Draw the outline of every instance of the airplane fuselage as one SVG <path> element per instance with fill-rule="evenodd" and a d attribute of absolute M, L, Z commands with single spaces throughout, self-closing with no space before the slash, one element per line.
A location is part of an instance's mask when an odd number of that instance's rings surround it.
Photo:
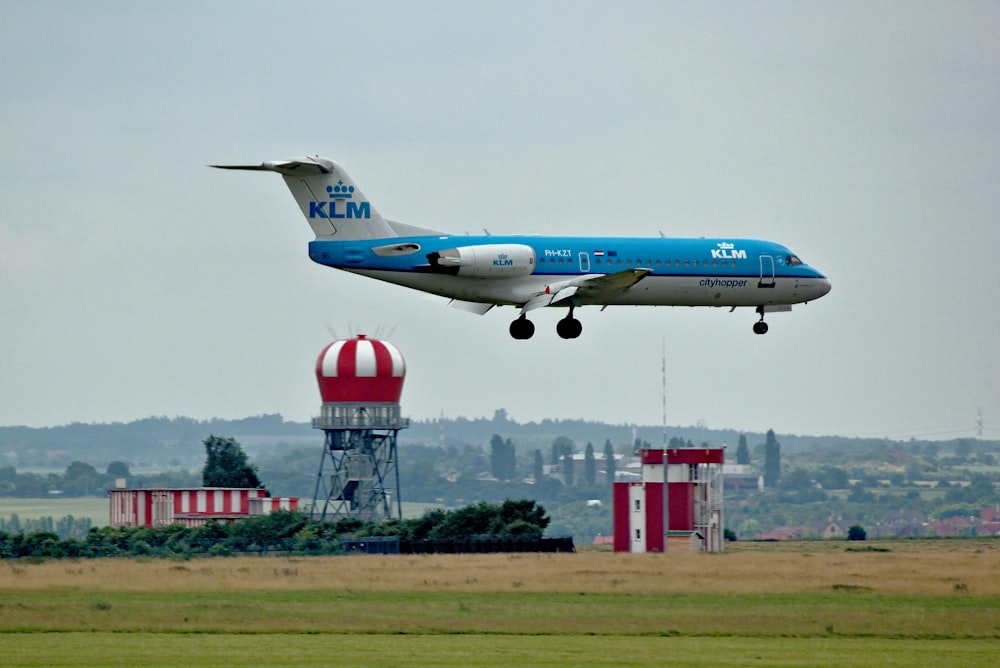
<path fill-rule="evenodd" d="M 318 240 L 309 243 L 309 256 L 317 263 L 457 300 L 498 304 L 521 305 L 540 292 L 556 290 L 567 282 L 634 269 L 649 270 L 642 281 L 591 301 L 584 294 L 573 298 L 574 305 L 644 305 L 754 307 L 808 302 L 829 292 L 829 281 L 819 272 L 800 261 L 787 247 L 772 242 L 748 239 L 501 236 L 463 236 L 443 235 L 371 240 L 336 241 Z M 429 263 L 428 256 L 450 249 L 490 247 L 496 251 L 475 259 L 482 267 L 466 276 L 448 272 Z M 400 251 L 378 255 L 373 249 L 385 248 L 388 242 Z M 517 257 L 514 251 L 526 248 L 532 252 Z"/>

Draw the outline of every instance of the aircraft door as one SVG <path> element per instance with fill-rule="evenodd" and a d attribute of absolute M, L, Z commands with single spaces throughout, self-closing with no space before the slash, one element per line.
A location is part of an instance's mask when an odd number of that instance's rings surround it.
<path fill-rule="evenodd" d="M 582 273 L 590 273 L 590 265 L 589 254 L 585 252 L 580 252 L 578 256 L 579 260 L 579 268 Z"/>
<path fill-rule="evenodd" d="M 774 258 L 770 255 L 760 255 L 760 279 L 758 285 L 759 288 L 771 288 L 775 287 L 775 277 Z"/>

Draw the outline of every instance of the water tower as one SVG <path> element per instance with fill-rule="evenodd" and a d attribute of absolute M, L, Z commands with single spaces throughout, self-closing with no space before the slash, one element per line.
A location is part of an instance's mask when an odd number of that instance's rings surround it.
<path fill-rule="evenodd" d="M 359 335 L 354 338 L 335 341 L 322 350 L 316 362 L 316 374 L 323 403 L 319 417 L 313 419 L 313 428 L 324 430 L 325 436 L 312 508 L 313 519 L 335 520 L 350 517 L 376 522 L 392 518 L 402 518 L 397 463 L 397 435 L 400 429 L 409 427 L 409 420 L 400 417 L 399 403 L 405 375 L 405 363 L 398 349 L 390 343 Z"/>

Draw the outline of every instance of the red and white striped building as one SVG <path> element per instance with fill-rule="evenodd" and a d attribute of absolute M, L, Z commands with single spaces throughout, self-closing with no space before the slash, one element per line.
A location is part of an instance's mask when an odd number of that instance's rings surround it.
<path fill-rule="evenodd" d="M 672 449 L 646 449 L 641 452 L 642 471 L 641 482 L 615 482 L 613 487 L 614 519 L 614 552 L 662 552 L 680 546 L 696 551 L 723 551 L 722 475 L 724 448 L 676 448 Z"/>
<path fill-rule="evenodd" d="M 297 510 L 299 498 L 293 497 L 274 498 L 266 496 L 266 490 L 250 488 L 203 488 L 180 489 L 134 489 L 118 488 L 109 490 L 110 502 L 110 525 L 116 527 L 159 527 L 177 523 L 189 526 L 199 526 L 209 521 L 230 522 L 253 515 L 262 515 L 278 510 Z"/>

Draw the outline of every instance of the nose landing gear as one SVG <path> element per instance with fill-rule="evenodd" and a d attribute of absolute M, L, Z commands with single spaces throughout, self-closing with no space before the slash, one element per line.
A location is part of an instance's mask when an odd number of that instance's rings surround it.
<path fill-rule="evenodd" d="M 757 306 L 756 311 L 760 316 L 760 320 L 753 325 L 753 330 L 755 334 L 762 335 L 768 333 L 768 326 L 764 319 L 764 306 Z"/>

